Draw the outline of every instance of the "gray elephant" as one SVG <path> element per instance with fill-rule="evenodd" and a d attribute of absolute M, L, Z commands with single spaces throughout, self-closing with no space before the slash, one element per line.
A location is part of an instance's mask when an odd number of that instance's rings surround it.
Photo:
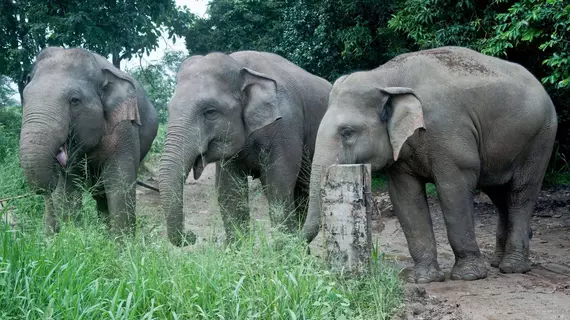
<path fill-rule="evenodd" d="M 310 168 L 318 126 L 326 110 L 331 84 L 327 81 L 309 73 L 278 55 L 264 52 L 244 51 L 230 54 L 212 53 L 205 56 L 192 56 L 182 63 L 177 74 L 176 92 L 169 103 L 169 116 L 166 141 L 159 171 L 159 188 L 161 192 L 161 204 L 166 214 L 168 237 L 173 244 L 180 246 L 194 243 L 196 236 L 190 231 L 185 231 L 182 196 L 184 182 L 191 169 L 195 179 L 199 178 L 204 167 L 209 163 L 216 162 L 216 184 L 220 208 L 228 242 L 235 238 L 237 232 L 247 232 L 249 223 L 247 175 L 260 179 L 270 205 L 270 218 L 273 226 L 284 226 L 286 230 L 300 229 L 306 214 Z"/>
<path fill-rule="evenodd" d="M 425 183 L 433 181 L 437 190 L 446 224 L 449 241 L 455 255 L 455 263 L 451 271 L 451 280 L 474 280 L 487 277 L 487 270 L 476 241 L 473 214 L 473 195 L 478 188 L 490 197 L 498 211 L 495 256 L 491 264 L 505 273 L 523 273 L 529 271 L 529 234 L 531 214 L 550 158 L 557 129 L 557 116 L 552 101 L 539 81 L 522 66 L 460 47 L 443 47 L 400 55 L 376 69 L 343 76 L 335 81 L 329 99 L 329 106 L 319 128 L 312 170 L 309 211 L 302 233 L 309 242 L 317 235 L 320 222 L 321 204 L 319 194 L 323 169 L 334 164 L 371 163 L 373 171 L 385 170 L 388 178 L 390 199 L 407 240 L 410 252 L 415 264 L 407 280 L 422 283 L 445 280 L 437 261 L 436 244 L 426 198 Z"/>
<path fill-rule="evenodd" d="M 135 224 L 135 182 L 139 165 L 149 150 L 158 129 L 157 112 L 149 101 L 145 92 L 133 78 L 116 68 L 102 56 L 79 48 L 66 49 L 57 47 L 48 47 L 38 54 L 23 93 L 23 118 L 20 139 L 20 161 L 27 183 L 37 192 L 45 195 L 45 220 L 48 233 L 60 231 L 60 220 L 69 220 L 81 204 L 81 181 L 94 184 L 92 193 L 99 213 L 115 234 L 133 232 Z"/>

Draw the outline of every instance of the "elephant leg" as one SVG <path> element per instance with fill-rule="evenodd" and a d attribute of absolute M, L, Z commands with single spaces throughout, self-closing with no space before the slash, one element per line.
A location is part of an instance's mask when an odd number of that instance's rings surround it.
<path fill-rule="evenodd" d="M 132 235 L 135 231 L 136 223 L 136 217 L 135 213 L 136 209 L 136 192 L 135 194 L 136 170 L 132 163 L 121 164 L 120 161 L 114 160 L 107 167 L 103 172 L 102 176 L 105 188 L 105 196 L 107 204 L 107 209 L 109 213 L 108 223 L 109 223 L 111 232 L 116 235 L 121 235 L 125 233 Z M 104 204 L 102 202 L 99 208 L 103 208 Z"/>
<path fill-rule="evenodd" d="M 231 159 L 230 161 L 222 162 L 218 161 L 216 164 L 216 182 L 217 198 L 225 229 L 227 242 L 232 242 L 236 240 L 239 234 L 245 234 L 249 232 L 249 224 L 250 220 L 249 207 L 249 192 L 247 175 L 243 171 L 238 169 Z"/>
<path fill-rule="evenodd" d="M 473 213 L 473 200 L 478 178 L 478 170 L 460 169 L 451 165 L 447 165 L 445 174 L 436 177 L 436 186 L 444 217 L 449 241 L 455 255 L 456 260 L 451 272 L 451 280 L 473 280 L 482 279 L 487 276 L 487 268 L 483 260 L 476 240 Z"/>
<path fill-rule="evenodd" d="M 97 188 L 92 194 L 93 197 L 96 202 L 96 206 L 98 214 L 99 219 L 103 222 L 104 222 L 106 226 L 110 228 L 110 224 L 109 209 L 107 199 L 104 188 Z"/>
<path fill-rule="evenodd" d="M 527 151 L 526 156 L 519 159 L 519 166 L 515 171 L 511 182 L 510 182 L 507 196 L 508 202 L 508 227 L 504 254 L 501 262 L 499 266 L 500 271 L 504 273 L 522 273 L 530 271 L 531 267 L 529 258 L 530 252 L 530 239 L 532 234 L 530 226 L 533 210 L 540 191 L 543 179 L 545 175 L 553 148 L 553 144 L 545 142 L 552 138 L 547 137 L 551 134 L 547 131 L 537 135 Z"/>
<path fill-rule="evenodd" d="M 438 264 L 437 259 L 437 251 L 436 244 L 431 217 L 429 211 L 425 189 L 425 184 L 416 178 L 407 174 L 392 170 L 388 172 L 388 184 L 390 197 L 392 201 L 395 213 L 401 225 L 408 244 L 409 252 L 413 259 L 415 265 L 406 280 L 413 283 L 424 283 L 445 281 L 445 277 Z"/>
<path fill-rule="evenodd" d="M 296 215 L 297 221 L 299 221 L 301 225 L 305 222 L 307 216 L 309 203 L 310 187 L 311 161 L 307 154 L 304 154 L 301 166 L 295 187 L 294 194 Z"/>
<path fill-rule="evenodd" d="M 272 227 L 283 228 L 285 232 L 292 233 L 299 231 L 302 226 L 303 222 L 298 219 L 298 211 L 295 204 L 295 190 L 301 161 L 299 156 L 299 163 L 286 162 L 282 160 L 276 160 L 272 161 L 270 166 L 268 166 L 263 175 L 262 183 L 264 184 L 269 205 L 269 213 L 272 224 Z"/>
<path fill-rule="evenodd" d="M 55 214 L 55 211 L 53 203 L 52 195 L 44 195 L 45 210 L 44 215 L 45 231 L 46 235 L 50 236 L 60 231 L 60 225 L 58 220 Z"/>
<path fill-rule="evenodd" d="M 45 196 L 46 206 L 44 219 L 46 224 L 46 231 L 48 234 L 60 231 L 61 225 L 62 222 L 66 223 L 72 220 L 77 225 L 79 225 L 81 221 L 81 193 L 75 184 L 74 179 L 75 175 L 69 173 L 60 175 L 58 179 L 58 183 L 53 193 L 49 196 Z"/>
<path fill-rule="evenodd" d="M 308 212 L 309 196 L 309 188 L 302 184 L 298 183 L 295 187 L 294 194 L 295 207 L 296 215 L 296 221 L 299 221 L 299 224 L 302 226 L 306 218 Z"/>
<path fill-rule="evenodd" d="M 495 253 L 493 258 L 491 261 L 491 266 L 498 267 L 503 258 L 505 249 L 509 221 L 508 216 L 508 195 L 505 186 L 500 186 L 496 187 L 484 188 L 483 190 L 489 197 L 497 209 L 498 213 L 497 221 L 496 240 Z"/>

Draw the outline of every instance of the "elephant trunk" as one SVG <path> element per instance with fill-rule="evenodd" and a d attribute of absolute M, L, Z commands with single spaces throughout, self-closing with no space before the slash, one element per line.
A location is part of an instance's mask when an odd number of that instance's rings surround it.
<path fill-rule="evenodd" d="M 317 235 L 321 224 L 321 190 L 322 176 L 327 167 L 338 162 L 337 152 L 326 148 L 317 140 L 317 147 L 312 165 L 310 183 L 310 190 L 308 212 L 302 231 L 302 235 L 309 244 Z"/>
<path fill-rule="evenodd" d="M 23 109 L 22 126 L 20 134 L 20 164 L 27 182 L 31 189 L 38 193 L 46 193 L 51 192 L 56 188 L 58 177 L 58 159 L 60 163 L 67 157 L 65 148 L 69 127 L 69 112 L 55 103 L 46 103 L 45 100 L 29 103 L 25 103 Z"/>
<path fill-rule="evenodd" d="M 159 184 L 161 204 L 166 216 L 167 234 L 171 243 L 177 246 L 184 246 L 188 244 L 194 244 L 196 240 L 196 236 L 191 233 L 185 233 L 184 228 L 183 195 L 183 188 L 185 180 L 198 154 L 188 141 L 191 136 L 189 127 L 181 123 L 169 123 L 167 133 L 164 150 L 160 165 L 159 174 Z"/>

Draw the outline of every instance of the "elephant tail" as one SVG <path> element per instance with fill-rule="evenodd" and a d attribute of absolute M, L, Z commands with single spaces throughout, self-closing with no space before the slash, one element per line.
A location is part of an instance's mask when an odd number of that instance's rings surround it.
<path fill-rule="evenodd" d="M 158 188 L 152 186 L 141 181 L 137 179 L 136 182 L 138 185 L 142 186 L 151 190 L 153 190 L 157 192 L 160 192 Z"/>

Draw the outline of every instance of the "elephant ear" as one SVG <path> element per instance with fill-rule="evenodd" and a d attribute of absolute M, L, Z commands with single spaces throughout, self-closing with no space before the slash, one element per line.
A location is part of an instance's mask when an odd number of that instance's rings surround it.
<path fill-rule="evenodd" d="M 393 151 L 393 157 L 395 161 L 398 159 L 401 150 L 406 140 L 419 128 L 425 128 L 422 105 L 411 88 L 401 87 L 386 87 L 378 89 L 388 96 L 384 101 L 381 112 L 381 121 L 387 122 L 387 128 Z"/>
<path fill-rule="evenodd" d="M 141 124 L 139 113 L 136 90 L 134 80 L 122 72 L 113 68 L 102 67 L 104 77 L 104 81 L 101 90 L 101 99 L 103 104 L 107 128 L 107 134 L 110 134 L 118 124 L 124 121 L 131 121 L 140 126 Z"/>
<path fill-rule="evenodd" d="M 241 89 L 245 96 L 245 103 L 243 111 L 243 117 L 247 133 L 249 134 L 266 126 L 278 120 L 282 117 L 279 108 L 277 98 L 277 82 L 268 76 L 244 67 L 241 71 L 242 80 L 243 80 Z"/>

